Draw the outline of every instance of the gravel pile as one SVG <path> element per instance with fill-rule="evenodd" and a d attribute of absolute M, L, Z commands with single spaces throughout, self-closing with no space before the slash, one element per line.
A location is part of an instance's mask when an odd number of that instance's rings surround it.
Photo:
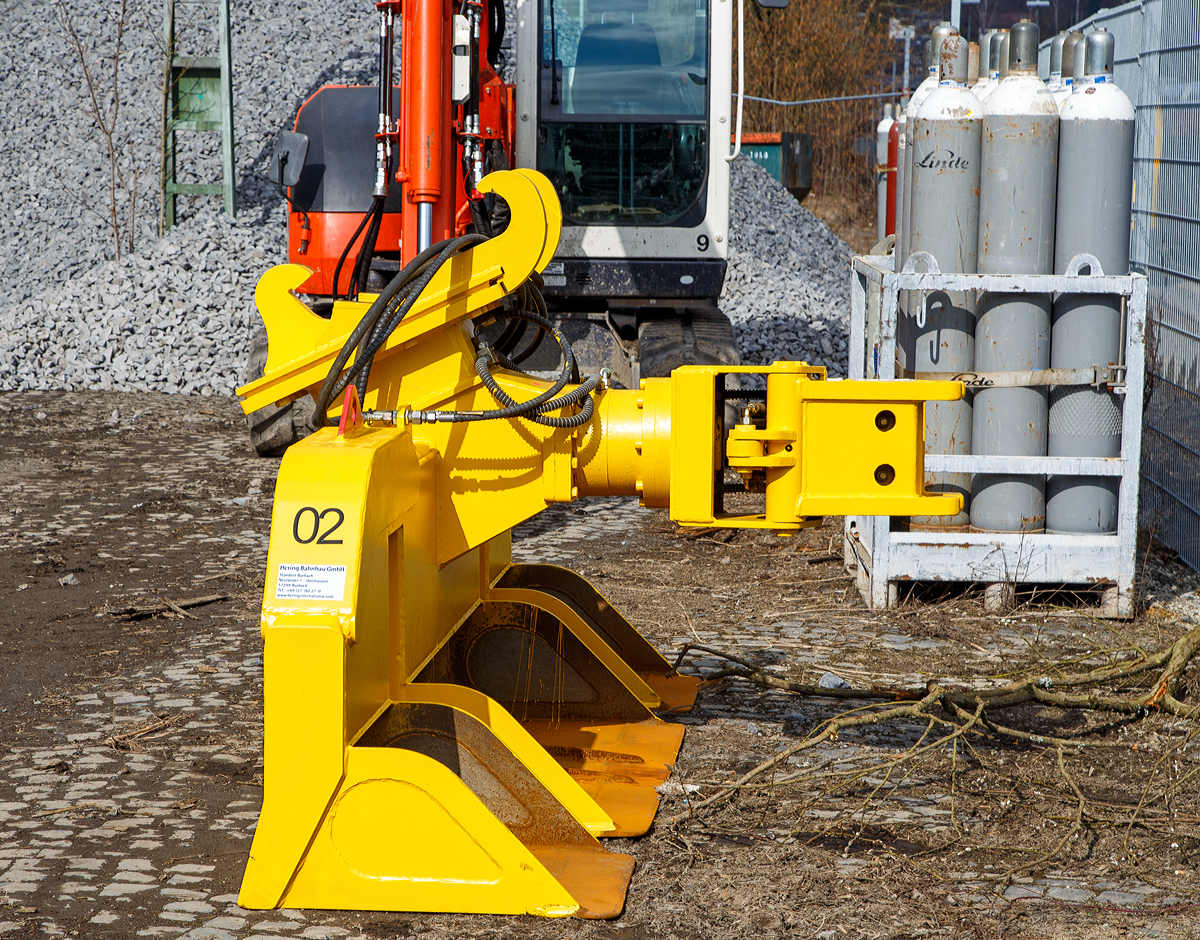
<path fill-rule="evenodd" d="M 180 225 L 162 239 L 156 237 L 161 73 L 160 4 L 151 0 L 130 0 L 134 12 L 124 34 L 119 135 L 124 141 L 121 165 L 129 180 L 137 169 L 141 197 L 132 228 L 135 248 L 114 261 L 113 237 L 105 219 L 107 186 L 105 144 L 85 109 L 81 70 L 59 23 L 39 0 L 7 0 L 0 9 L 0 160 L 15 171 L 0 176 L 0 214 L 12 221 L 0 241 L 0 391 L 43 389 L 149 390 L 205 395 L 230 393 L 245 380 L 246 350 L 259 321 L 252 305 L 255 282 L 265 268 L 285 260 L 285 206 L 264 176 L 272 140 L 308 96 L 325 82 L 372 83 L 375 55 L 367 49 L 374 21 L 373 4 L 352 0 L 330 3 L 233 0 L 235 121 L 237 128 L 239 219 L 226 219 L 213 196 L 180 200 Z M 733 320 L 746 363 L 803 357 L 840 374 L 846 347 L 848 247 L 755 164 L 743 157 L 733 167 L 729 273 L 721 304 Z M 180 144 L 181 179 L 208 182 L 219 178 L 218 135 L 195 135 Z M 111 49 L 117 25 L 103 16 L 108 3 L 94 9 L 72 4 L 74 25 L 92 52 L 93 74 L 106 81 L 95 63 Z M 210 23 L 189 19 L 181 28 L 180 52 L 205 53 Z"/>
<path fill-rule="evenodd" d="M 107 224 L 108 186 L 106 146 L 87 108 L 87 88 L 81 66 L 68 41 L 55 4 L 39 0 L 4 0 L 0 7 L 0 161 L 0 216 L 8 222 L 0 236 L 0 304 L 15 304 L 63 284 L 114 255 L 112 235 Z M 239 216 L 276 226 L 284 218 L 279 196 L 264 178 L 271 142 L 309 95 L 325 82 L 351 83 L 374 80 L 374 3 L 350 0 L 328 3 L 300 0 L 232 0 L 232 40 Z M 161 162 L 162 4 L 159 0 L 128 0 L 129 16 L 122 40 L 120 103 L 116 133 L 122 171 L 131 184 L 136 170 L 139 195 L 134 230 L 135 252 L 149 248 L 157 235 L 159 174 Z M 87 49 L 92 73 L 102 100 L 111 90 L 111 55 L 116 37 L 118 0 L 89 5 L 68 2 L 72 24 Z M 219 134 L 179 134 L 180 180 L 187 182 L 219 182 Z M 216 54 L 215 4 L 179 4 L 177 38 L 179 54 Z M 219 203 L 218 197 L 183 197 L 180 202 L 182 220 Z M 118 207 L 124 231 L 128 201 L 120 193 Z"/>
<path fill-rule="evenodd" d="M 287 260 L 282 225 L 231 221 L 217 210 L 206 210 L 140 253 L 81 272 L 64 286 L 0 312 L 0 390 L 56 389 L 177 392 L 187 394 L 229 394 L 245 380 L 245 363 L 251 337 L 261 324 L 252 302 L 256 281 L 266 267 Z"/>
<path fill-rule="evenodd" d="M 219 197 L 183 197 L 179 203 L 180 225 L 160 241 L 157 236 L 162 74 L 161 2 L 130 0 L 121 60 L 120 163 L 128 181 L 137 170 L 139 198 L 133 225 L 134 250 L 115 262 L 112 234 L 106 219 L 108 192 L 106 147 L 87 109 L 83 72 L 53 6 L 38 0 L 5 0 L 0 11 L 0 160 L 11 171 L 0 175 L 0 215 L 10 221 L 0 239 L 0 391 L 38 389 L 104 389 L 226 394 L 243 382 L 248 341 L 258 322 L 253 306 L 253 287 L 263 269 L 286 260 L 284 207 L 275 187 L 264 179 L 272 142 L 279 129 L 290 126 L 299 105 L 322 84 L 374 82 L 373 3 L 354 0 L 319 1 L 232 0 L 232 39 L 239 218 L 235 223 L 222 215 Z M 102 95 L 110 89 L 109 67 L 96 65 L 115 45 L 117 2 L 91 6 L 68 3 L 74 27 L 90 51 L 92 72 Z M 214 182 L 220 180 L 219 134 L 180 135 L 178 150 L 181 182 Z M 215 54 L 214 6 L 191 4 L 178 7 L 177 36 L 180 54 Z M 123 234 L 128 234 L 128 203 L 122 193 L 117 200 Z"/>
<path fill-rule="evenodd" d="M 828 367 L 831 376 L 845 376 L 849 314 L 849 263 L 853 253 L 847 245 L 755 162 L 744 156 L 733 162 L 731 176 L 729 268 L 719 305 L 733 323 L 745 364 L 766 364 L 778 360 L 801 360 Z"/>

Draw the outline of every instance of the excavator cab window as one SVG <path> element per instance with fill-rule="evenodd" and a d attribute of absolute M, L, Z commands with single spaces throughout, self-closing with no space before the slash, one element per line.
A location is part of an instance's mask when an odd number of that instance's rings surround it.
<path fill-rule="evenodd" d="M 706 158 L 708 0 L 542 0 L 542 49 L 539 168 L 556 184 L 567 220 L 580 224 L 678 224 L 703 194 Z"/>
<path fill-rule="evenodd" d="M 543 0 L 542 120 L 585 118 L 604 120 L 639 118 L 703 119 L 706 109 L 708 0 Z"/>

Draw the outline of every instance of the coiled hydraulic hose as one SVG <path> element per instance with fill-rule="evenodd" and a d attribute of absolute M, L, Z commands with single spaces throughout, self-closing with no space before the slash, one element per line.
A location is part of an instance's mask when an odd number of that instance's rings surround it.
<path fill-rule="evenodd" d="M 555 397 L 568 382 L 578 379 L 577 365 L 569 342 L 549 319 L 531 311 L 518 309 L 501 315 L 499 319 L 514 318 L 534 324 L 543 336 L 548 334 L 559 344 L 564 365 L 554 384 L 535 398 L 525 402 L 517 402 L 506 393 L 491 374 L 489 360 L 494 359 L 503 368 L 520 371 L 516 362 L 494 348 L 482 347 L 476 362 L 476 371 L 484 385 L 503 407 L 484 411 L 434 411 L 410 412 L 407 418 L 412 423 L 447 422 L 455 423 L 520 417 L 545 426 L 560 428 L 578 427 L 590 421 L 594 411 L 594 402 L 591 395 L 604 379 L 602 375 L 591 376 L 565 395 Z M 564 417 L 549 416 L 543 413 L 577 405 L 582 401 L 583 405 L 578 413 Z M 536 287 L 526 285 L 537 298 L 541 299 Z"/>
<path fill-rule="evenodd" d="M 412 307 L 437 270 L 453 255 L 486 240 L 477 234 L 448 239 L 430 246 L 405 265 L 372 304 L 347 339 L 331 367 L 316 399 L 313 421 L 317 428 L 329 423 L 327 414 L 330 403 L 345 390 L 347 386 L 363 373 L 368 373 L 373 358 Z M 346 370 L 346 364 L 353 354 L 355 363 Z M 366 384 L 365 377 L 359 389 L 360 399 Z"/>
<path fill-rule="evenodd" d="M 521 306 L 499 314 L 497 320 L 513 320 L 492 348 L 481 342 L 475 370 L 486 388 L 503 407 L 481 411 L 438 411 L 410 412 L 406 418 L 412 423 L 480 421 L 520 417 L 549 427 L 576 428 L 590 421 L 595 409 L 592 394 L 604 380 L 604 375 L 593 375 L 580 384 L 577 364 L 569 342 L 548 317 L 536 274 L 516 294 Z M 456 253 L 487 240 L 481 235 L 469 235 L 435 243 L 406 264 L 374 301 L 349 336 L 334 361 L 317 396 L 312 421 L 317 428 L 329 424 L 328 407 L 353 381 L 362 401 L 374 357 L 407 314 L 439 268 Z M 563 368 L 551 387 L 527 402 L 517 402 L 508 395 L 491 374 L 492 361 L 509 370 L 520 371 L 519 363 L 531 356 L 547 334 L 560 346 Z M 529 324 L 537 327 L 537 335 L 522 351 L 515 352 Z M 543 413 L 575 406 L 583 402 L 580 412 L 562 418 Z M 570 382 L 578 386 L 562 396 L 558 394 Z M 353 355 L 354 364 L 346 368 Z"/>

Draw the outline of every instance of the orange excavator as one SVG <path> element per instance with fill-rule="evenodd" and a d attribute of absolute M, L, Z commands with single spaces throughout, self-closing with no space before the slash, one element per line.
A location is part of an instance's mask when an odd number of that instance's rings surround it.
<path fill-rule="evenodd" d="M 281 132 L 270 173 L 289 203 L 288 259 L 313 271 L 296 292 L 313 311 L 328 317 L 335 301 L 381 291 L 391 277 L 431 244 L 466 233 L 498 234 L 508 222 L 502 199 L 478 192 L 478 182 L 491 171 L 522 167 L 539 170 L 550 179 L 563 208 L 563 233 L 558 250 L 542 276 L 547 313 L 572 341 L 582 369 L 610 368 L 616 384 L 636 388 L 642 377 L 665 376 L 681 364 L 739 365 L 732 326 L 716 305 L 725 277 L 728 242 L 729 163 L 740 149 L 740 97 L 732 89 L 734 6 L 745 0 L 519 0 L 511 40 L 503 0 L 379 0 L 378 13 L 378 86 L 324 85 L 300 107 L 293 130 Z M 258 453 L 275 456 L 312 430 L 312 400 L 270 405 L 247 418 Z M 251 346 L 249 379 L 261 377 L 267 357 L 266 334 L 261 331 Z M 529 357 L 527 368 L 553 370 L 556 352 L 547 346 Z M 787 0 L 758 0 L 765 5 L 786 5 Z"/>

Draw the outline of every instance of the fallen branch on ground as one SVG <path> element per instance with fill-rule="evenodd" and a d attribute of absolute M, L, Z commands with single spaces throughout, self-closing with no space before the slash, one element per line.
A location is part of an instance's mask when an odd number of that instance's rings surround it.
<path fill-rule="evenodd" d="M 158 599 L 149 604 L 127 606 L 122 608 L 107 610 L 102 612 L 115 616 L 120 616 L 128 618 L 143 618 L 169 612 L 174 612 L 193 619 L 199 619 L 185 611 L 189 608 L 193 608 L 228 599 L 228 594 L 214 594 L 186 599 L 182 599 L 173 601 L 166 598 Z"/>
<path fill-rule="evenodd" d="M 1131 815 L 1113 816 L 1098 810 L 1108 803 L 1088 797 L 1067 767 L 1066 756 L 1090 748 L 1138 749 L 1127 741 L 1103 740 L 1086 732 L 1067 739 L 1000 724 L 995 713 L 1024 705 L 1091 711 L 1119 716 L 1122 721 L 1137 720 L 1159 713 L 1186 719 L 1200 718 L 1200 706 L 1181 701 L 1185 693 L 1185 670 L 1200 649 L 1200 625 L 1161 650 L 1150 653 L 1129 645 L 1107 653 L 1110 663 L 1089 669 L 1076 662 L 1042 662 L 1038 674 L 1023 676 L 992 688 L 964 688 L 933 680 L 923 688 L 883 687 L 832 689 L 771 675 L 749 660 L 700 643 L 684 643 L 673 665 L 676 671 L 690 652 L 703 653 L 724 660 L 724 667 L 703 677 L 707 680 L 733 679 L 796 694 L 847 701 L 849 710 L 819 722 L 806 737 L 767 758 L 733 780 L 702 782 L 712 793 L 661 824 L 672 829 L 731 799 L 781 800 L 796 813 L 794 829 L 816 803 L 865 783 L 868 787 L 837 812 L 830 826 L 851 820 L 866 826 L 873 804 L 888 801 L 894 773 L 902 769 L 906 780 L 921 765 L 936 766 L 948 746 L 965 745 L 975 766 L 985 766 L 977 745 L 996 739 L 1018 742 L 1057 756 L 1057 768 L 1064 783 L 1060 796 L 1071 800 L 1068 830 L 1045 849 L 1009 849 L 1034 852 L 1036 860 L 1011 868 L 1003 878 L 1043 866 L 1086 832 L 1136 824 L 1158 833 L 1186 822 L 1172 798 L 1182 782 L 1200 775 L 1200 769 L 1182 772 L 1174 760 L 1175 779 L 1157 799 L 1168 805 L 1152 811 L 1153 819 L 1139 819 L 1157 800 L 1150 792 L 1153 773 Z M 778 769 L 796 755 L 836 740 L 842 731 L 890 722 L 916 720 L 926 725 L 919 739 L 900 754 L 865 755 L 866 762 L 833 765 L 833 761 L 779 776 Z M 1155 765 L 1166 767 L 1194 737 L 1190 733 L 1184 742 L 1172 744 Z M 1117 661 L 1114 656 L 1133 652 L 1132 656 Z M 1177 829 L 1171 828 L 1171 838 L 1178 839 Z"/>
<path fill-rule="evenodd" d="M 1076 674 L 1068 674 L 1056 665 L 1055 674 L 1021 678 L 1000 686 L 984 689 L 945 689 L 938 700 L 951 712 L 956 707 L 969 710 L 982 701 L 986 711 L 1002 710 L 1033 702 L 1068 709 L 1082 709 L 1143 716 L 1156 709 L 1183 718 L 1200 717 L 1200 706 L 1183 704 L 1176 696 L 1186 667 L 1200 647 L 1200 626 L 1196 626 L 1163 650 Z M 672 671 L 677 671 L 688 652 L 696 650 L 722 658 L 732 665 L 704 677 L 708 681 L 724 678 L 738 678 L 768 687 L 801 694 L 855 700 L 921 700 L 927 695 L 926 690 L 877 687 L 865 689 L 830 689 L 771 676 L 749 661 L 715 648 L 686 642 L 677 657 Z M 1155 670 L 1161 670 L 1151 688 L 1137 695 L 1122 695 L 1102 692 L 1093 687 L 1116 684 Z M 988 722 L 985 714 L 984 723 L 999 733 L 1005 733 Z"/>
<path fill-rule="evenodd" d="M 181 720 L 181 716 L 171 716 L 161 715 L 156 718 L 142 723 L 127 731 L 111 735 L 100 743 L 118 750 L 129 750 L 133 741 L 144 736 L 169 728 Z"/>

